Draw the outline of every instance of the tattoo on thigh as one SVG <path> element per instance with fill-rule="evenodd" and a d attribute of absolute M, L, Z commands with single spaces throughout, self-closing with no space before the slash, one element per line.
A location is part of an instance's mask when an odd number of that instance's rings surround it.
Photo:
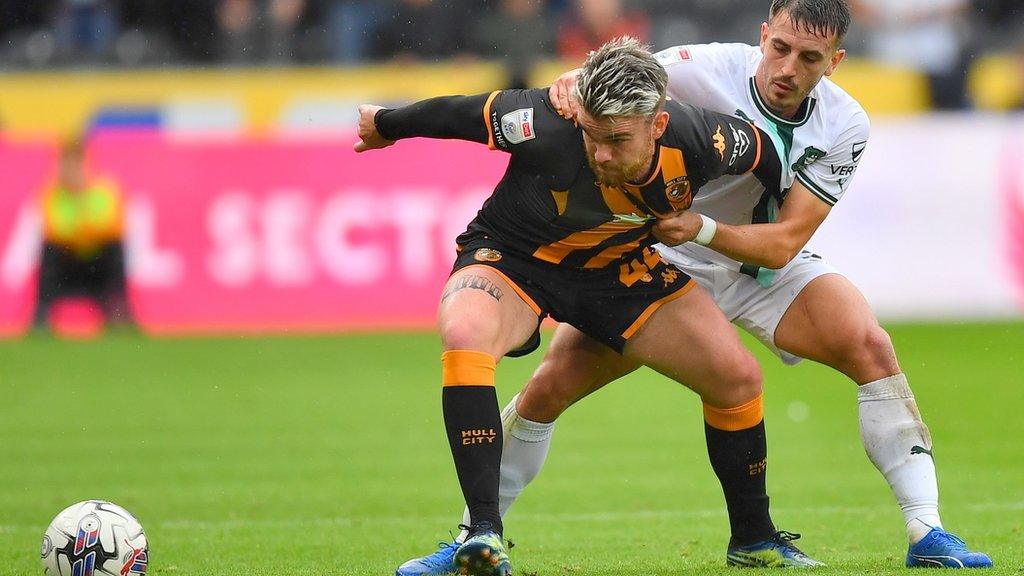
<path fill-rule="evenodd" d="M 469 275 L 458 278 L 444 292 L 441 299 L 443 301 L 455 293 L 464 289 L 471 289 L 482 290 L 494 298 L 500 301 L 503 296 L 503 291 L 489 279 L 481 276 Z"/>

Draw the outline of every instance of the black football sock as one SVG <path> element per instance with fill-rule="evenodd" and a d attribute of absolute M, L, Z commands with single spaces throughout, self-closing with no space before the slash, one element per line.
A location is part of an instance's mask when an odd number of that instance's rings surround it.
<path fill-rule="evenodd" d="M 709 457 L 713 468 L 721 483 L 726 500 L 731 531 L 730 546 L 744 546 L 769 538 L 776 530 L 769 515 L 769 498 L 766 491 L 766 461 L 767 453 L 765 427 L 762 416 L 760 396 L 753 407 L 753 402 L 738 409 L 718 410 L 705 405 L 705 433 Z M 749 425 L 752 416 L 757 418 L 756 425 Z M 751 426 L 735 430 L 742 425 Z"/>
<path fill-rule="evenodd" d="M 444 354 L 445 371 L 442 398 L 445 427 L 460 483 L 474 526 L 482 522 L 489 522 L 493 531 L 502 535 L 503 528 L 498 506 L 498 494 L 500 463 L 503 443 L 502 428 L 495 389 L 493 383 L 493 358 L 484 354 L 464 351 L 453 351 Z M 466 368 L 467 363 L 483 363 L 490 360 L 490 383 L 479 366 Z M 485 380 L 478 385 L 466 383 L 466 380 Z"/>

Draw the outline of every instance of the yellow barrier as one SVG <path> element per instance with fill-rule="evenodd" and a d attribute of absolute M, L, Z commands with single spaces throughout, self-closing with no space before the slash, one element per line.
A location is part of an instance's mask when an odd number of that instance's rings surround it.
<path fill-rule="evenodd" d="M 101 71 L 62 73 L 17 73 L 0 76 L 0 126 L 13 135 L 44 132 L 64 136 L 79 132 L 99 108 L 123 105 L 162 107 L 177 102 L 219 102 L 237 110 L 243 126 L 259 133 L 279 126 L 288 108 L 298 102 L 336 102 L 348 106 L 360 101 L 392 102 L 414 100 L 447 93 L 480 93 L 500 87 L 506 75 L 498 64 L 474 61 L 427 65 L 386 65 L 349 68 L 255 69 L 234 70 L 226 69 L 147 71 Z M 929 107 L 926 80 L 915 71 L 884 66 L 867 60 L 850 58 L 844 62 L 833 79 L 857 98 L 871 115 L 920 113 Z M 1008 57 L 987 57 L 980 59 L 971 76 L 971 91 L 981 108 L 1005 109 L 1021 101 L 1021 68 Z M 553 61 L 538 65 L 531 76 L 534 85 L 545 85 L 576 64 Z"/>
<path fill-rule="evenodd" d="M 450 64 L 411 66 L 390 65 L 343 69 L 316 68 L 291 69 L 135 71 L 12 74 L 0 77 L 0 126 L 15 133 L 44 132 L 66 136 L 82 129 L 98 108 L 105 106 L 129 105 L 161 106 L 176 101 L 204 101 L 219 100 L 238 104 L 247 125 L 257 131 L 273 128 L 287 105 L 297 99 L 368 100 L 420 99 L 446 93 L 480 93 L 500 85 L 504 77 L 501 67 L 490 64 L 473 63 L 465 65 Z"/>
<path fill-rule="evenodd" d="M 972 69 L 969 78 L 970 91 L 973 96 L 978 107 L 983 109 L 1004 110 L 1024 105 L 1024 63 L 1006 55 L 990 55 L 980 58 Z"/>
<path fill-rule="evenodd" d="M 871 116 L 884 115 L 904 115 L 925 112 L 930 106 L 929 90 L 926 78 L 921 74 L 913 70 L 881 64 L 867 60 L 850 58 L 841 63 L 832 79 L 858 101 Z"/>

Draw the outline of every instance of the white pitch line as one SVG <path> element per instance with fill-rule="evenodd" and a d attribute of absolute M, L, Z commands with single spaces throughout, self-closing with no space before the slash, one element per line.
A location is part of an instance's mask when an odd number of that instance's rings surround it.
<path fill-rule="evenodd" d="M 362 523 L 405 525 L 409 524 L 432 525 L 445 525 L 457 519 L 457 514 L 449 516 L 422 517 L 418 516 L 391 517 L 356 516 L 350 517 L 317 518 L 305 520 L 296 518 L 264 519 L 198 520 L 178 520 L 158 521 L 147 525 L 160 530 L 171 530 L 258 528 L 286 528 L 350 526 Z M 622 521 L 642 519 L 701 518 L 725 517 L 725 509 L 702 509 L 698 510 L 649 510 L 629 512 L 557 513 L 513 513 L 513 519 L 520 521 L 549 522 L 583 522 Z M 840 515 L 886 514 L 891 511 L 895 514 L 896 508 L 894 504 L 854 507 L 823 507 L 773 508 L 773 514 Z M 1024 510 L 1024 501 L 1003 503 L 994 502 L 964 505 L 957 508 L 971 512 Z M 0 533 L 8 533 L 40 530 L 39 526 L 0 524 Z"/>

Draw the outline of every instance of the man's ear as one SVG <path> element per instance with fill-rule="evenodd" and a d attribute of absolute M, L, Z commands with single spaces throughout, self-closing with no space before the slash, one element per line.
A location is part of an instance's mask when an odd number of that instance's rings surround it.
<path fill-rule="evenodd" d="M 838 67 L 840 63 L 845 57 L 846 53 L 846 49 L 839 49 L 832 58 L 829 66 L 825 73 L 825 76 L 831 76 L 835 71 Z"/>
<path fill-rule="evenodd" d="M 666 111 L 662 110 L 655 115 L 653 123 L 652 134 L 653 138 L 657 139 L 661 137 L 667 129 L 670 116 Z"/>

